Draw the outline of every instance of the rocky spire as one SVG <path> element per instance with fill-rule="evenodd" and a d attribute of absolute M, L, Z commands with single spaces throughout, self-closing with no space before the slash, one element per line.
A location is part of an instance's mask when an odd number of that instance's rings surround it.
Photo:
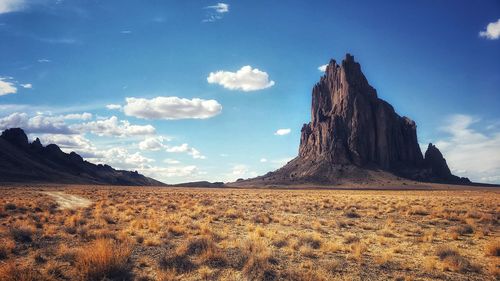
<path fill-rule="evenodd" d="M 376 91 L 368 82 L 361 69 L 360 64 L 355 61 L 353 55 L 347 54 L 341 65 L 332 59 L 327 66 L 324 74 L 312 89 L 311 122 L 302 126 L 299 155 L 277 171 L 246 181 L 252 184 L 272 184 L 323 183 L 329 184 L 345 181 L 368 182 L 374 177 L 386 177 L 391 174 L 416 180 L 458 183 L 467 183 L 468 179 L 461 179 L 452 175 L 442 155 L 435 146 L 430 145 L 424 161 L 417 139 L 417 125 L 410 118 L 398 115 L 390 104 L 379 98 Z"/>
<path fill-rule="evenodd" d="M 370 85 L 361 70 L 359 63 L 355 62 L 353 56 L 347 54 L 340 66 L 332 59 L 327 67 L 325 74 L 314 87 L 312 93 L 312 102 L 311 123 L 303 125 L 299 153 L 299 157 L 306 159 L 315 159 L 320 158 L 333 164 L 354 164 L 358 166 L 375 165 L 385 169 L 395 169 L 402 166 L 414 166 L 419 164 L 423 159 L 417 140 L 415 123 L 407 117 L 401 117 L 396 113 L 391 105 L 377 97 L 376 90 Z"/>

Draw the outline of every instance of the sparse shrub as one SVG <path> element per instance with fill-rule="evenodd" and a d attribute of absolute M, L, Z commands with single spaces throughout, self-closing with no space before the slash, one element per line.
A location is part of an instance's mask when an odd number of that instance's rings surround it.
<path fill-rule="evenodd" d="M 350 218 L 360 218 L 360 215 L 355 211 L 357 210 L 352 209 L 347 211 L 343 214 L 347 217 Z"/>
<path fill-rule="evenodd" d="M 0 280 L 5 281 L 43 281 L 48 279 L 39 273 L 39 272 L 32 268 L 20 266 L 16 265 L 15 262 L 11 262 L 4 264 L 0 264 Z"/>
<path fill-rule="evenodd" d="M 269 214 L 263 213 L 259 213 L 253 217 L 253 221 L 254 223 L 269 224 L 272 220 L 271 216 Z"/>
<path fill-rule="evenodd" d="M 229 208 L 231 209 L 227 209 L 224 215 L 225 215 L 225 217 L 232 219 L 242 218 L 243 217 L 243 213 L 242 212 L 237 210 L 233 208 Z"/>
<path fill-rule="evenodd" d="M 459 272 L 469 272 L 467 271 L 475 272 L 479 272 L 479 267 L 470 263 L 465 257 L 461 256 L 457 250 L 451 247 L 447 246 L 441 246 L 436 250 L 436 254 L 442 262 L 444 270 L 449 270 Z"/>
<path fill-rule="evenodd" d="M 247 277 L 248 280 L 272 280 L 276 279 L 277 275 L 275 271 L 271 268 L 270 262 L 271 256 L 267 246 L 262 239 L 256 238 L 254 238 L 247 240 L 243 247 L 243 254 L 246 260 L 242 270 L 243 274 Z"/>
<path fill-rule="evenodd" d="M 359 262 L 361 262 L 363 255 L 363 254 L 366 250 L 366 246 L 362 243 L 361 242 L 357 242 L 351 245 L 351 252 L 352 258 Z"/>
<path fill-rule="evenodd" d="M 386 252 L 376 257 L 375 258 L 374 260 L 377 265 L 383 268 L 389 268 L 392 263 L 393 256 L 388 252 Z"/>
<path fill-rule="evenodd" d="M 312 234 L 308 234 L 302 235 L 299 237 L 299 240 L 301 244 L 305 244 L 314 249 L 319 249 L 321 246 L 323 242 L 323 241 L 320 235 L 316 233 Z"/>
<path fill-rule="evenodd" d="M 360 238 L 356 236 L 351 234 L 352 235 L 347 235 L 344 239 L 344 243 L 347 244 L 351 244 L 357 242 L 359 242 Z"/>
<path fill-rule="evenodd" d="M 168 227 L 168 232 L 173 235 L 176 236 L 181 236 L 185 234 L 186 230 L 185 228 L 179 225 L 173 225 Z"/>
<path fill-rule="evenodd" d="M 18 225 L 10 229 L 10 233 L 12 238 L 17 242 L 24 243 L 28 243 L 32 242 L 32 236 L 34 233 L 34 228 L 30 226 L 24 225 Z"/>
<path fill-rule="evenodd" d="M 416 207 L 412 207 L 408 212 L 409 215 L 413 215 L 426 216 L 430 214 L 430 213 L 427 209 L 422 206 L 414 206 Z"/>
<path fill-rule="evenodd" d="M 214 247 L 213 243 L 215 243 L 207 236 L 202 236 L 204 237 L 196 238 L 191 238 L 186 241 L 176 252 L 182 255 L 199 255 L 207 251 L 210 247 Z"/>
<path fill-rule="evenodd" d="M 84 280 L 100 280 L 104 279 L 125 280 L 131 279 L 130 266 L 128 260 L 131 254 L 131 247 L 124 243 L 118 243 L 110 239 L 99 239 L 84 247 L 78 252 L 75 265 Z"/>
<path fill-rule="evenodd" d="M 164 257 L 160 260 L 160 265 L 163 269 L 167 269 L 167 272 L 172 271 L 176 272 L 183 273 L 189 272 L 196 268 L 195 264 L 191 262 L 190 258 L 186 255 L 184 254 L 174 253 L 168 255 Z"/>
<path fill-rule="evenodd" d="M 499 239 L 491 241 L 485 245 L 485 251 L 486 255 L 491 256 L 496 256 L 496 257 L 500 256 L 500 240 Z"/>
<path fill-rule="evenodd" d="M 4 206 L 4 210 L 9 211 L 14 210 L 18 207 L 13 203 L 6 203 Z"/>

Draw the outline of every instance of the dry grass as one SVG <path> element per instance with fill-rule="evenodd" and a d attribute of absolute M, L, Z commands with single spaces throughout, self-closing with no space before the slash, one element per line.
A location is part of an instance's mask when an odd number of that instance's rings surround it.
<path fill-rule="evenodd" d="M 126 280 L 130 279 L 130 267 L 128 261 L 131 253 L 131 249 L 129 245 L 106 239 L 98 239 L 88 245 L 81 248 L 77 255 L 75 265 L 83 280 L 101 280 L 105 279 L 120 280 Z"/>
<path fill-rule="evenodd" d="M 35 186 L 31 187 L 0 187 L 0 280 L 298 280 L 493 280 L 500 277 L 499 192 L 494 190 L 410 191 L 285 190 L 191 189 L 124 187 L 68 186 L 58 187 Z M 62 210 L 52 199 L 40 191 L 60 191 L 90 199 L 94 202 L 90 207 Z"/>

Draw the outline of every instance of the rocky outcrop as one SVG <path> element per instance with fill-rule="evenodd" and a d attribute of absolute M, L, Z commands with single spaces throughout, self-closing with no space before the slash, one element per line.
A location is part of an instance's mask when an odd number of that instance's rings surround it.
<path fill-rule="evenodd" d="M 314 182 L 319 183 L 335 183 L 346 179 L 367 181 L 375 177 L 394 175 L 422 181 L 461 182 L 457 177 L 452 176 L 445 161 L 437 148 L 431 145 L 424 160 L 417 139 L 417 127 L 414 121 L 407 117 L 400 117 L 391 105 L 378 97 L 376 90 L 370 85 L 361 70 L 360 64 L 355 61 L 353 56 L 347 54 L 345 59 L 339 65 L 335 60 L 331 60 L 319 82 L 312 89 L 311 122 L 302 126 L 298 156 L 282 168 L 257 179 L 265 182 L 281 184 Z"/>
<path fill-rule="evenodd" d="M 98 165 L 85 161 L 81 156 L 74 152 L 68 154 L 64 152 L 55 144 L 50 144 L 44 147 L 38 138 L 30 144 L 22 128 L 12 128 L 4 131 L 0 137 L 0 182 L 32 182 L 55 183 L 96 184 L 127 185 L 164 185 L 163 183 L 139 174 L 140 173 L 121 170 L 116 170 L 107 165 Z"/>

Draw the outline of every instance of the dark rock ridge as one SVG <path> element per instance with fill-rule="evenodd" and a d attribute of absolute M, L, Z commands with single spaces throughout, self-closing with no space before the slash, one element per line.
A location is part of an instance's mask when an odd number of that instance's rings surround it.
<path fill-rule="evenodd" d="M 391 105 L 378 97 L 377 92 L 368 82 L 361 70 L 360 64 L 355 61 L 353 56 L 347 54 L 341 64 L 331 60 L 319 82 L 313 87 L 312 94 L 311 122 L 302 126 L 299 155 L 279 170 L 254 179 L 272 184 L 317 183 L 337 183 L 347 179 L 366 182 L 374 178 L 393 175 L 415 180 L 448 183 L 469 183 L 468 179 L 453 176 L 439 150 L 431 144 L 423 157 L 418 142 L 415 122 L 409 118 L 399 116 Z"/>
<path fill-rule="evenodd" d="M 56 144 L 50 144 L 44 147 L 38 138 L 30 144 L 24 131 L 19 128 L 12 128 L 4 131 L 0 137 L 0 182 L 17 182 L 64 183 L 87 184 L 133 185 L 164 185 L 163 183 L 147 177 L 135 172 L 120 170 L 116 170 L 107 165 L 95 164 L 85 161 L 81 156 L 74 152 L 68 153 L 63 152 Z"/>

